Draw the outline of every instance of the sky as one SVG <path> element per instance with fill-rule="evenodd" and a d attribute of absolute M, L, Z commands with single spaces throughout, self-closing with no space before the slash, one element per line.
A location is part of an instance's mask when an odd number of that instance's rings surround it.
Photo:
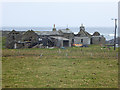
<path fill-rule="evenodd" d="M 83 3 L 83 0 L 81 1 L 76 1 L 78 0 L 72 1 L 74 0 L 66 1 L 60 1 L 56 2 L 53 0 L 50 1 L 52 2 L 49 2 L 46 0 L 43 2 L 37 2 L 37 0 L 34 1 L 30 0 L 29 2 L 26 0 L 23 1 L 25 2 L 16 2 L 13 0 L 9 1 L 4 1 L 0 3 L 1 7 L 1 26 L 6 26 L 15 27 L 13 26 L 19 27 L 17 26 L 26 27 L 43 27 L 47 26 L 49 27 L 53 26 L 54 23 L 55 25 L 61 27 L 61 26 L 65 26 L 76 27 L 81 25 L 79 24 L 83 24 L 88 27 L 114 27 L 114 21 L 111 20 L 111 18 L 117 18 L 118 16 L 118 5 L 117 0 L 114 2 L 111 0 L 108 3 L 108 0 L 106 0 L 106 2 L 98 0 L 100 2 L 95 2 L 95 0 L 90 1 L 86 0 Z"/>

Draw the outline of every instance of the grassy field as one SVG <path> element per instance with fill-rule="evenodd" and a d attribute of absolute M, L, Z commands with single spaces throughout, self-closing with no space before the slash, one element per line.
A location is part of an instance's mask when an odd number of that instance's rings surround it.
<path fill-rule="evenodd" d="M 4 88 L 117 88 L 118 86 L 118 56 L 117 52 L 112 49 L 102 48 L 99 46 L 89 46 L 91 47 L 83 48 L 79 48 L 75 47 L 64 49 L 57 49 L 59 48 L 51 49 L 3 49 L 2 66 L 2 73 L 3 77 L 2 86 Z"/>

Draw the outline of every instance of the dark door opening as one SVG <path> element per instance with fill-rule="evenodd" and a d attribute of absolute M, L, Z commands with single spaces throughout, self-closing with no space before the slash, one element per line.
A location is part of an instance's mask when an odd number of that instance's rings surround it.
<path fill-rule="evenodd" d="M 68 40 L 64 40 L 63 43 L 63 47 L 69 47 L 69 41 Z"/>
<path fill-rule="evenodd" d="M 83 39 L 81 39 L 81 43 L 83 43 Z"/>
<path fill-rule="evenodd" d="M 93 44 L 92 39 L 91 37 L 90 42 L 90 44 Z"/>

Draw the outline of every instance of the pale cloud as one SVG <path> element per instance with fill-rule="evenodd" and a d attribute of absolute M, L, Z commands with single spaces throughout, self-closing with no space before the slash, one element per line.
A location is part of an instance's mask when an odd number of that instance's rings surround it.
<path fill-rule="evenodd" d="M 109 3 L 108 0 L 88 0 L 90 1 L 86 0 L 65 0 L 62 2 L 63 0 L 49 0 L 49 2 L 47 3 L 48 0 L 44 0 L 45 3 L 41 3 L 44 1 L 42 0 L 23 0 L 10 0 L 8 1 L 10 2 L 6 3 L 8 0 L 4 0 L 4 2 L 0 4 L 1 6 L 2 4 L 2 9 L 0 6 L 0 25 L 2 20 L 2 26 L 52 26 L 54 23 L 59 26 L 70 24 L 68 25 L 73 26 L 77 26 L 82 23 L 86 25 L 87 26 L 105 26 L 107 27 L 112 26 L 114 25 L 112 20 L 110 19 L 113 18 L 117 18 L 117 3 L 111 3 L 114 1 L 118 1 L 116 0 L 109 0 Z M 51 1 L 56 1 L 59 3 L 49 3 Z M 76 2 L 79 1 L 79 3 L 70 3 L 72 2 Z M 30 1 L 36 3 L 29 3 Z M 91 1 L 93 3 L 88 3 Z M 81 3 L 81 2 L 85 2 L 86 3 Z M 103 3 L 98 3 L 101 2 L 102 2 L 103 1 Z M 40 3 L 36 2 L 39 1 Z M 24 2 L 27 1 L 29 2 Z M 11 2 L 13 3 L 8 3 Z M 21 2 L 23 3 L 18 3 Z M 17 18 L 20 17 L 22 18 Z M 62 18 L 59 18 L 60 17 Z"/>

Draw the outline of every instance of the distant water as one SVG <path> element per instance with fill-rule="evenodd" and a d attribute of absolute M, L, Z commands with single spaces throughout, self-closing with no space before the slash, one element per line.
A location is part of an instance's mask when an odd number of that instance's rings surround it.
<path fill-rule="evenodd" d="M 86 27 L 86 31 L 90 33 L 91 34 L 92 34 L 96 31 L 100 33 L 100 34 L 105 36 L 106 40 L 109 40 L 114 38 L 114 27 Z M 35 31 L 52 31 L 52 27 L 3 27 L 1 28 L 0 29 L 1 30 L 3 30 L 12 31 L 13 29 L 17 31 L 24 31 L 31 30 L 31 29 Z M 79 32 L 79 27 L 70 27 L 68 28 L 76 34 Z M 65 29 L 67 27 L 56 27 L 57 30 L 61 29 Z M 117 33 L 118 35 L 118 32 Z"/>

